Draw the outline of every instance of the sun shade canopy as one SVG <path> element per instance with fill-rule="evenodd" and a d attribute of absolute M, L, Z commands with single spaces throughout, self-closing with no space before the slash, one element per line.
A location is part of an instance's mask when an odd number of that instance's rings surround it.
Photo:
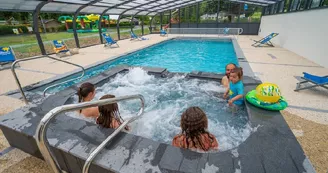
<path fill-rule="evenodd" d="M 143 15 L 148 15 L 153 16 L 159 13 L 170 10 L 191 5 L 205 0 L 47 0 L 0 0 L 0 11 L 33 12 L 39 4 L 45 2 L 49 2 L 43 6 L 40 11 L 50 13 L 75 13 L 79 8 L 83 8 L 79 13 L 86 14 L 99 14 L 103 13 L 109 15 L 109 14 L 114 15 L 136 15 L 134 14 Z M 233 2 L 251 4 L 261 6 L 266 6 L 274 4 L 280 1 L 276 0 L 229 0 Z"/>

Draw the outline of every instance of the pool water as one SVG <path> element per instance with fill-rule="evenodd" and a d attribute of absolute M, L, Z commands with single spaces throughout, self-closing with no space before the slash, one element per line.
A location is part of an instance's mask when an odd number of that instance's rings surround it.
<path fill-rule="evenodd" d="M 167 68 L 171 72 L 186 72 L 197 71 L 221 73 L 225 73 L 225 65 L 230 62 L 237 64 L 237 60 L 233 45 L 231 41 L 205 40 L 197 40 L 192 39 L 188 40 L 170 40 L 156 46 L 151 47 L 117 60 L 112 63 L 115 64 L 125 64 L 137 66 L 146 66 Z"/>
<path fill-rule="evenodd" d="M 236 56 L 232 42 L 229 40 L 208 40 L 200 39 L 202 40 L 188 39 L 175 39 L 163 42 L 151 47 L 147 48 L 141 50 L 114 60 L 86 70 L 86 74 L 82 79 L 69 82 L 55 88 L 49 90 L 49 93 L 60 91 L 68 87 L 107 70 L 115 66 L 123 64 L 127 65 L 138 66 L 158 67 L 167 68 L 171 72 L 185 72 L 198 71 L 220 73 L 225 73 L 225 64 L 232 63 L 238 64 Z M 55 82 L 61 82 L 76 77 L 81 74 L 77 74 L 61 79 Z M 36 89 L 41 92 L 48 86 L 46 86 Z"/>
<path fill-rule="evenodd" d="M 132 133 L 136 135 L 141 136 L 163 143 L 171 144 L 173 137 L 181 131 L 180 126 L 180 119 L 182 112 L 191 106 L 198 106 L 206 112 L 209 122 L 209 132 L 215 135 L 219 143 L 219 150 L 224 151 L 235 147 L 242 143 L 254 130 L 248 122 L 246 111 L 243 110 L 233 114 L 229 112 L 226 101 L 219 97 L 218 95 L 223 93 L 225 89 L 217 82 L 208 81 L 196 79 L 187 79 L 183 76 L 176 76 L 172 78 L 156 78 L 148 74 L 140 68 L 135 68 L 124 74 L 119 74 L 107 83 L 96 89 L 95 101 L 106 94 L 112 94 L 117 96 L 121 96 L 137 94 L 142 94 L 145 98 L 145 114 L 139 119 L 131 124 Z M 140 106 L 140 100 L 132 101 L 119 102 L 120 113 L 123 119 L 128 117 L 135 116 Z M 76 103 L 78 99 L 76 95 L 73 99 Z M 74 112 L 69 116 L 77 116 Z"/>

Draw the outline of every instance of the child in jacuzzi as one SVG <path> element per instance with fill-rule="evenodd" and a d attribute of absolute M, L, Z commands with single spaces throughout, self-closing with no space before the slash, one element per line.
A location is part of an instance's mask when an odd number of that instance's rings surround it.
<path fill-rule="evenodd" d="M 77 94 L 78 96 L 78 101 L 79 103 L 86 102 L 93 100 L 95 96 L 96 91 L 95 90 L 95 86 L 92 84 L 88 82 L 84 83 L 79 87 Z M 89 107 L 91 108 L 86 108 L 79 110 L 79 113 L 83 115 L 86 118 L 94 119 L 98 117 L 99 115 L 98 107 Z"/>
<path fill-rule="evenodd" d="M 116 129 L 117 128 L 122 124 L 123 120 L 121 116 L 120 115 L 118 105 L 117 103 L 111 103 L 113 104 L 109 104 L 101 106 L 98 107 L 99 113 L 99 115 L 96 120 L 96 123 L 106 128 L 112 128 Z M 109 94 L 101 97 L 100 100 L 105 99 L 115 98 L 115 96 L 113 95 L 109 95 Z M 130 129 L 127 125 L 125 128 L 125 130 L 129 130 Z"/>
<path fill-rule="evenodd" d="M 239 68 L 236 68 L 231 72 L 229 77 L 230 81 L 229 86 L 226 91 L 224 95 L 224 98 L 227 98 L 229 93 L 229 98 L 228 103 L 230 108 L 233 108 L 233 110 L 237 110 L 243 105 L 244 101 L 244 87 L 242 82 L 243 72 L 241 67 L 237 67 Z"/>

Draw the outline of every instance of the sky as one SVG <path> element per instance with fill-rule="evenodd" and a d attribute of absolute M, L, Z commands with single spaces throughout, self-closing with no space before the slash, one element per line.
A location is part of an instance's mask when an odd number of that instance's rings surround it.
<path fill-rule="evenodd" d="M 118 15 L 110 15 L 110 19 L 118 19 Z"/>

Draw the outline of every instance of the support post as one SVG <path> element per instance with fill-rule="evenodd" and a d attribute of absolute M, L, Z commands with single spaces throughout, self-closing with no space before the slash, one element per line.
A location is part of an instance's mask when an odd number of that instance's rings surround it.
<path fill-rule="evenodd" d="M 160 15 L 160 30 L 162 30 L 163 20 L 163 12 L 161 12 Z"/>
<path fill-rule="evenodd" d="M 119 25 L 121 16 L 120 14 L 117 20 L 117 26 L 116 24 L 117 32 L 118 40 L 120 40 L 120 32 Z"/>
<path fill-rule="evenodd" d="M 42 7 L 50 2 L 51 1 L 44 1 L 40 3 L 36 6 L 36 7 L 33 13 L 33 28 L 38 44 L 42 55 L 46 55 L 47 54 L 41 37 L 38 27 L 38 23 L 39 19 L 38 21 L 40 11 Z"/>
<path fill-rule="evenodd" d="M 218 0 L 217 12 L 216 21 L 217 28 L 219 28 L 219 20 L 218 20 L 220 9 L 220 0 Z M 208 5 L 208 4 L 207 3 L 207 5 Z"/>
<path fill-rule="evenodd" d="M 294 0 L 289 0 L 289 4 L 287 12 L 290 12 L 291 10 L 292 5 L 293 1 Z M 270 9 L 271 11 L 271 8 Z"/>
<path fill-rule="evenodd" d="M 172 18 L 172 10 L 169 10 L 169 28 L 173 27 L 172 26 L 171 20 Z"/>
<path fill-rule="evenodd" d="M 179 20 L 178 18 L 178 25 L 180 29 L 181 27 L 181 8 L 178 9 L 178 14 L 179 18 L 178 16 Z"/>
<path fill-rule="evenodd" d="M 142 18 L 141 23 L 142 21 L 141 25 L 142 33 L 142 37 L 144 34 L 144 17 L 146 16 L 142 16 Z"/>
<path fill-rule="evenodd" d="M 244 5 L 242 2 L 239 7 L 238 14 L 238 16 L 237 23 L 241 22 L 240 21 L 240 19 L 241 9 Z"/>
<path fill-rule="evenodd" d="M 199 20 L 200 16 L 199 18 L 199 12 L 200 2 L 198 2 L 196 6 L 196 25 L 198 29 L 199 27 Z"/>

